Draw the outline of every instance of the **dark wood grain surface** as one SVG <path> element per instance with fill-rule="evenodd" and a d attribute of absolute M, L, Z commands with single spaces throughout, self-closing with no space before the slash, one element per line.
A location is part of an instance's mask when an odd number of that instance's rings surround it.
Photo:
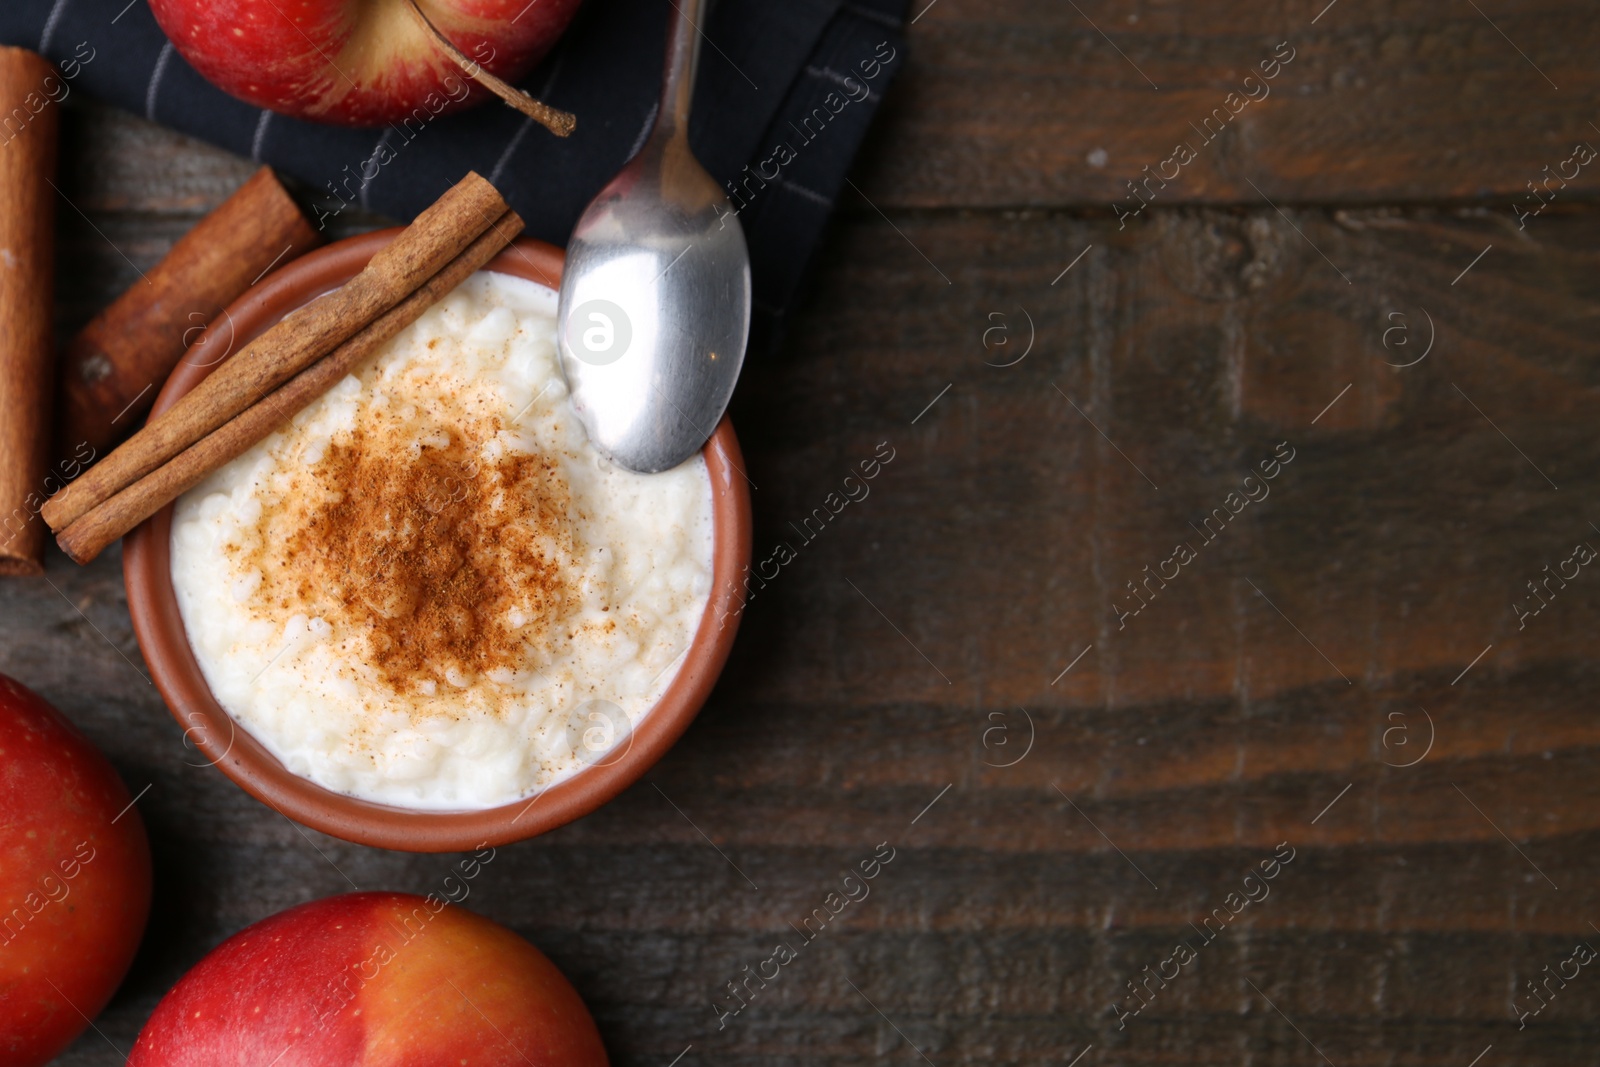
<path fill-rule="evenodd" d="M 1600 43 L 1600 22 L 1570 0 L 1306 0 L 1109 3 L 1104 0 L 992 0 L 988 3 L 917 0 L 910 65 L 895 92 L 863 190 L 886 207 L 1108 205 L 1186 140 L 1200 155 L 1157 201 L 1262 204 L 1264 198 L 1338 204 L 1492 200 L 1508 203 L 1600 125 L 1593 107 L 1600 71 L 1589 57 Z M 1263 86 L 1259 67 L 1282 47 L 1291 59 Z M 1224 108 L 1209 131 L 1205 118 Z"/>
<path fill-rule="evenodd" d="M 534 940 L 575 979 L 619 1064 L 904 1064 L 1595 1065 L 1600 979 L 1587 968 L 1519 1031 L 1515 996 L 1582 940 L 1600 946 L 1600 722 L 1594 711 L 1600 572 L 1585 567 L 1535 616 L 1527 585 L 1600 536 L 1599 215 L 1588 170 L 1520 229 L 1515 196 L 1594 132 L 1593 13 L 1569 0 L 1432 5 L 1341 0 L 1312 22 L 1322 4 L 1137 5 L 938 2 L 914 27 L 911 66 L 893 98 L 841 212 L 782 352 L 750 365 L 733 408 L 754 481 L 758 560 L 884 441 L 896 457 L 752 602 L 725 678 L 695 726 L 646 780 L 580 823 L 496 853 L 466 903 Z M 52 554 L 45 578 L 0 585 L 0 669 L 43 692 L 109 752 L 135 793 L 157 850 L 158 902 L 144 949 L 123 991 L 62 1064 L 118 1064 L 160 995 L 214 943 L 282 907 L 352 888 L 435 889 L 456 859 L 364 849 L 293 826 L 204 766 L 143 676 L 114 551 L 83 570 Z M 69 112 L 60 232 L 60 330 L 82 323 L 251 173 L 252 166 L 100 107 Z M 1299 49 L 1273 86 L 1137 219 L 1120 225 L 1110 204 L 1282 40 Z M 767 955 L 881 841 L 897 850 L 881 876 L 740 1014 L 717 1027 L 725 983 Z M 1196 956 L 1137 1013 L 1126 983 L 1162 966 L 1184 939 Z M 1293 850 L 1259 902 L 1243 903 L 1247 872 Z M 1244 481 L 1277 454 L 1276 477 Z"/>

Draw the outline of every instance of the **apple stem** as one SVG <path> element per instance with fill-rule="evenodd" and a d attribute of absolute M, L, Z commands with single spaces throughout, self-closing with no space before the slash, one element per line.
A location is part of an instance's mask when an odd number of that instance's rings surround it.
<path fill-rule="evenodd" d="M 463 53 L 438 29 L 421 9 L 416 0 L 409 0 L 411 9 L 437 43 L 468 77 L 487 87 L 507 104 L 540 124 L 556 136 L 566 138 L 576 127 L 576 116 L 569 112 L 554 108 L 534 98 L 483 69 L 481 65 Z"/>

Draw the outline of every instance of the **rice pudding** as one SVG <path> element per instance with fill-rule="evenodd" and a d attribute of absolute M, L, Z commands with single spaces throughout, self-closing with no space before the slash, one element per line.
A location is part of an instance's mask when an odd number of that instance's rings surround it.
<path fill-rule="evenodd" d="M 296 775 L 358 798 L 415 809 L 468 811 L 512 802 L 566 778 L 621 743 L 669 686 L 701 622 L 712 584 L 712 487 L 706 463 L 699 454 L 670 472 L 643 476 L 615 466 L 593 449 L 570 405 L 555 346 L 556 293 L 529 281 L 487 271 L 477 273 L 284 427 L 180 497 L 172 513 L 171 572 L 180 614 L 205 680 L 221 706 Z"/>

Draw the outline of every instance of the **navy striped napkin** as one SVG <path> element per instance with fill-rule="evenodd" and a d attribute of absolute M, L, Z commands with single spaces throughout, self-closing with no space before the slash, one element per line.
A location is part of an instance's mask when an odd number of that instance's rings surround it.
<path fill-rule="evenodd" d="M 542 64 L 521 83 L 533 96 L 578 115 L 577 131 L 562 141 L 497 102 L 431 122 L 419 132 L 323 126 L 261 111 L 210 87 L 170 46 L 142 0 L 3 0 L 0 4 L 0 42 L 40 51 L 72 74 L 71 87 L 275 168 L 345 201 L 402 220 L 409 220 L 470 168 L 490 178 L 527 222 L 530 235 L 563 245 L 582 209 L 639 145 L 657 99 L 669 5 L 665 0 L 587 0 L 567 34 Z M 903 60 L 906 0 L 720 0 L 704 26 L 711 47 L 703 49 L 691 134 L 695 153 L 715 177 L 729 185 L 751 248 L 758 336 L 775 337 L 875 112 Z"/>

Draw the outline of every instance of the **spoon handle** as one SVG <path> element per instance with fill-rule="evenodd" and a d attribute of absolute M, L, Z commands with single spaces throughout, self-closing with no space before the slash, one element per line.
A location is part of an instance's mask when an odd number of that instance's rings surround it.
<path fill-rule="evenodd" d="M 666 57 L 661 102 L 657 126 L 657 134 L 667 133 L 676 136 L 687 136 L 689 115 L 703 36 L 701 30 L 706 4 L 705 0 L 667 0 L 674 11 L 669 20 Z"/>

